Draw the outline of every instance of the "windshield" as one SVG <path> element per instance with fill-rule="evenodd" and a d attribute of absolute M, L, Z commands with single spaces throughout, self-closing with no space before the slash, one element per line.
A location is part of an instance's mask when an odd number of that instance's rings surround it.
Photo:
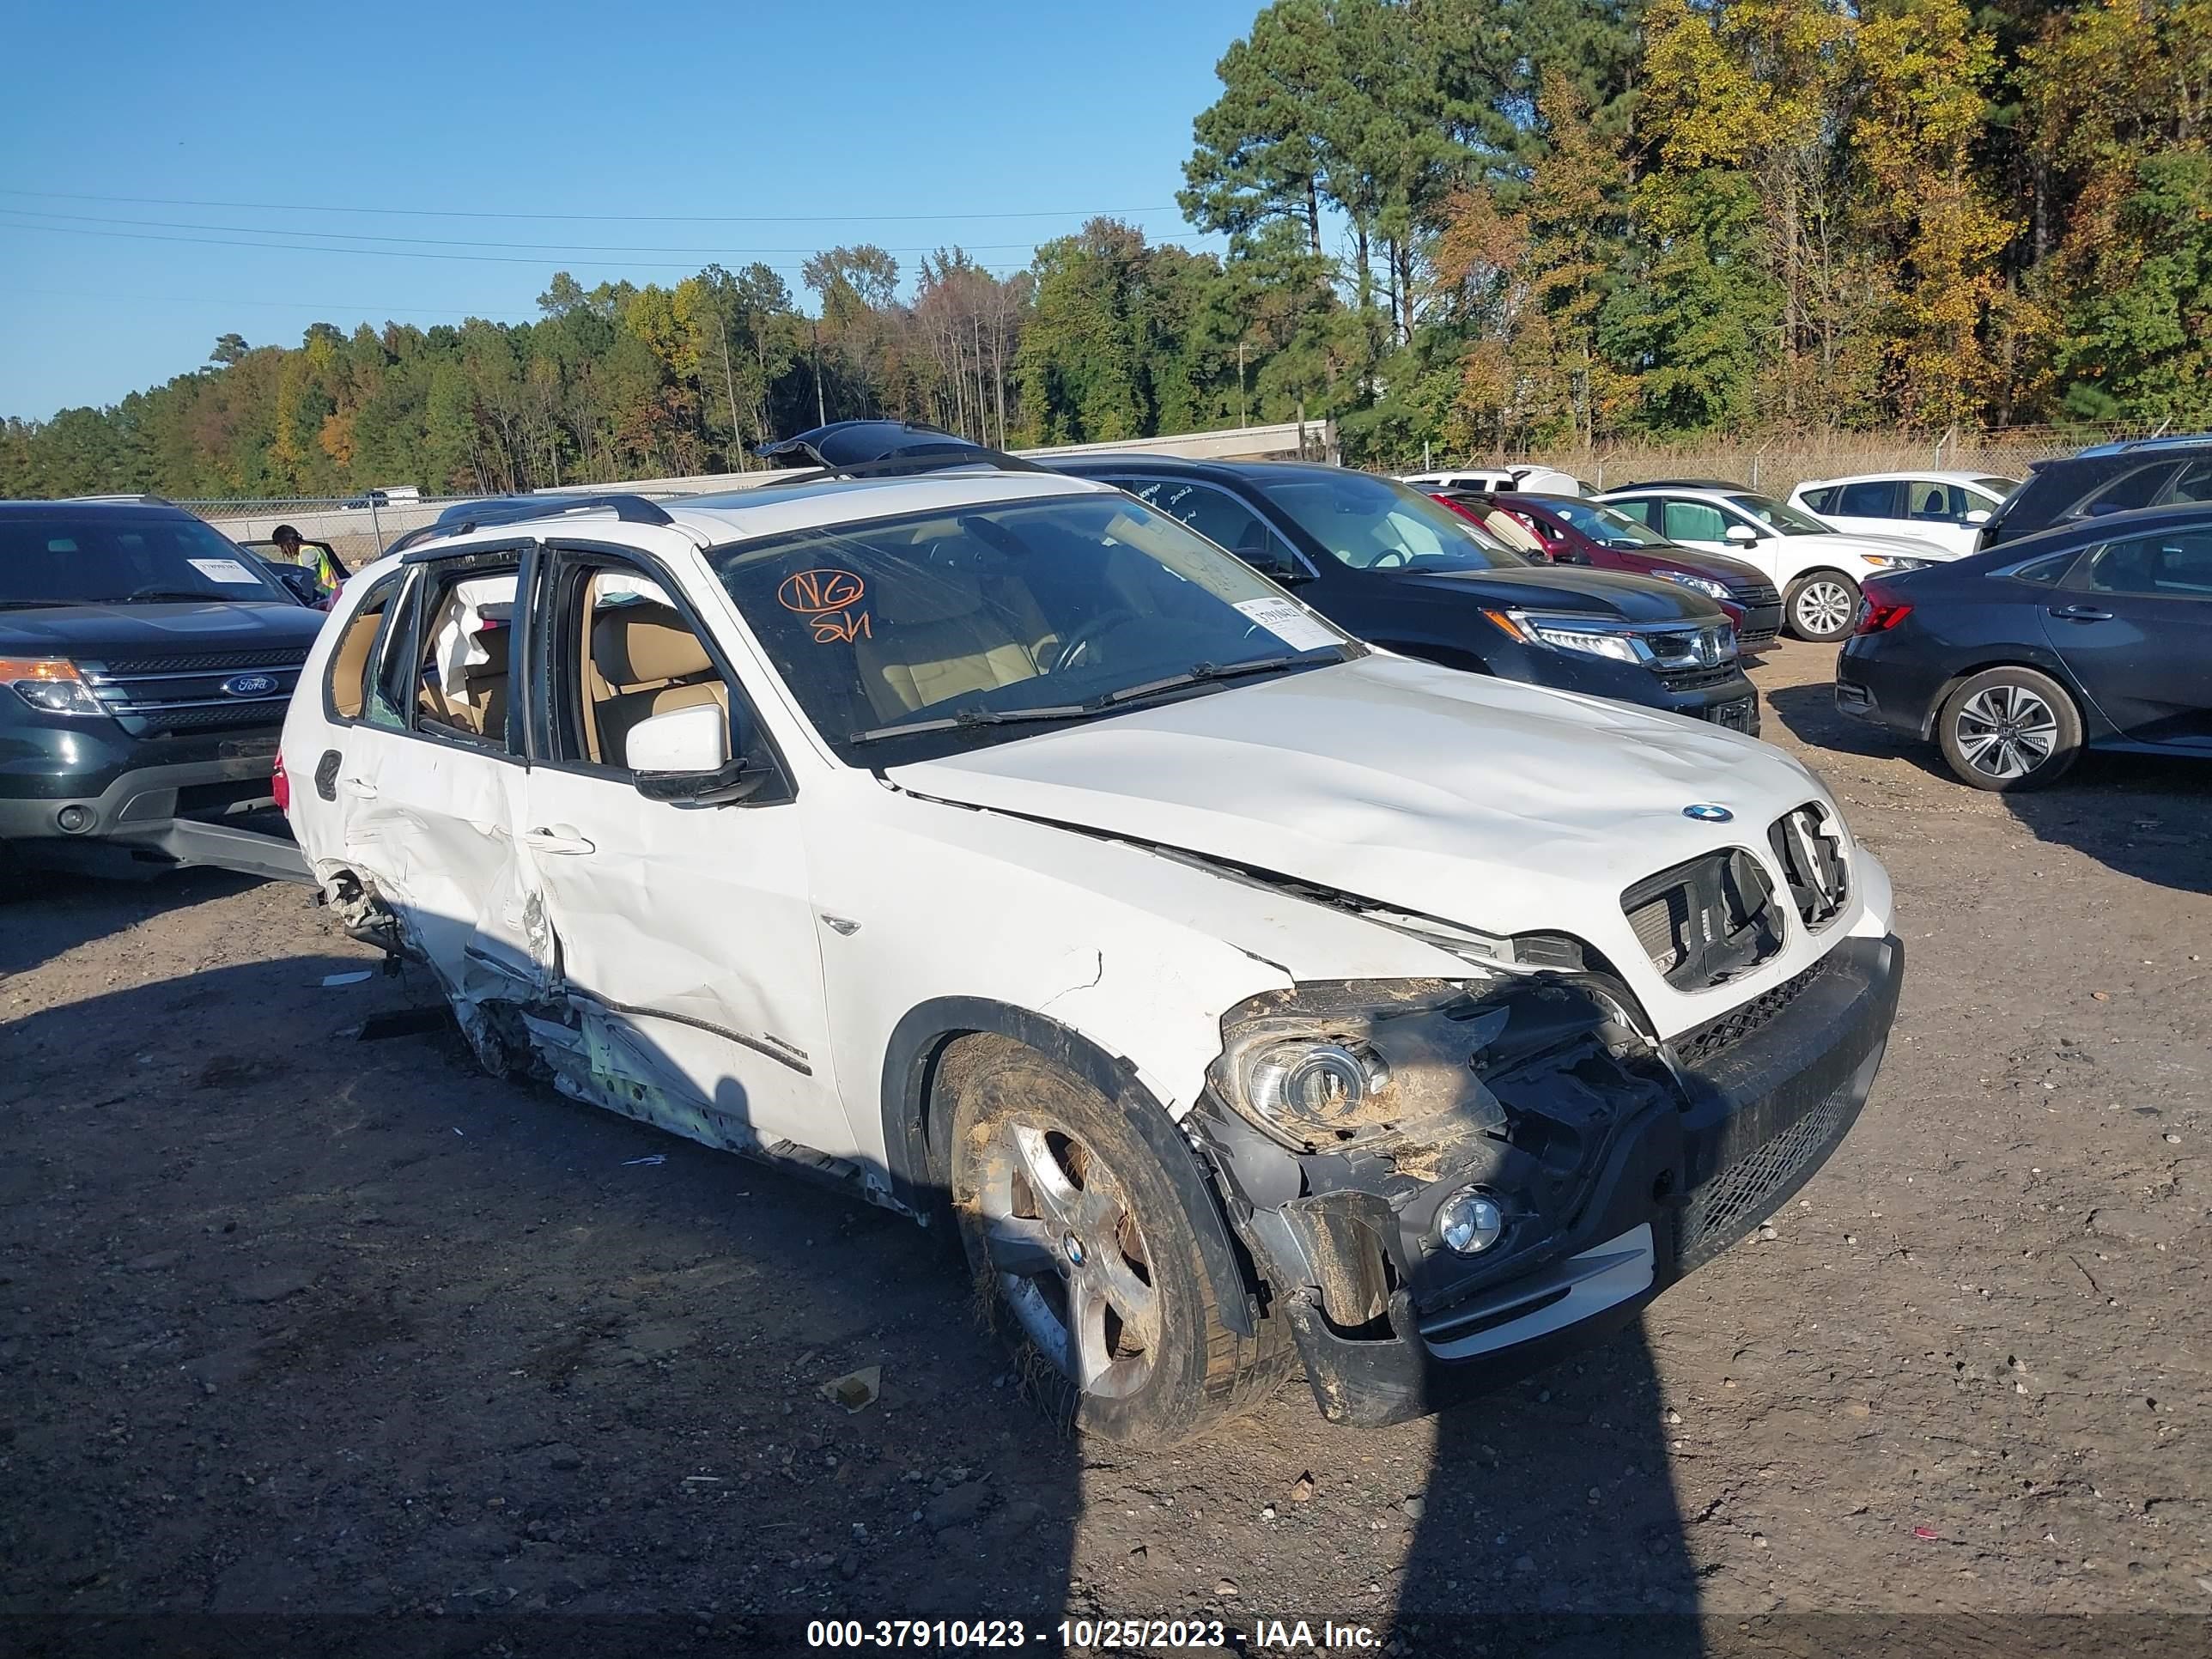
<path fill-rule="evenodd" d="M 1249 568 L 1171 518 L 1116 492 L 953 510 L 811 531 L 724 548 L 708 555 L 713 568 L 785 682 L 824 739 L 851 764 L 874 767 L 930 757 L 1245 680 L 1346 660 L 1363 648 Z"/>
<path fill-rule="evenodd" d="M 131 602 L 239 601 L 293 603 L 292 598 L 259 568 L 257 562 L 206 524 L 188 515 L 148 513 L 76 514 L 62 507 L 51 515 L 0 516 L 0 608 Z"/>
<path fill-rule="evenodd" d="M 1349 471 L 1297 472 L 1258 479 L 1262 493 L 1340 562 L 1357 569 L 1468 570 L 1523 567 L 1528 561 L 1443 505 L 1396 481 Z"/>
<path fill-rule="evenodd" d="M 2019 486 L 2018 481 L 1995 476 L 1976 477 L 1973 481 L 1974 485 L 1996 497 L 2000 502 Z"/>
<path fill-rule="evenodd" d="M 1590 540 L 1607 548 L 1627 548 L 1673 545 L 1667 539 L 1641 522 L 1613 508 L 1596 503 L 1561 498 L 1543 502 L 1547 509 Z"/>
<path fill-rule="evenodd" d="M 1765 496 L 1746 493 L 1731 495 L 1725 499 L 1784 535 L 1833 534 L 1832 527 L 1796 508 Z"/>

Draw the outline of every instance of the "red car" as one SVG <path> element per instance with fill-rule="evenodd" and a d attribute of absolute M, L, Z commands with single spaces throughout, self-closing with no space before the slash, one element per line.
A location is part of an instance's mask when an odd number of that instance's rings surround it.
<path fill-rule="evenodd" d="M 1553 562 L 1643 574 L 1674 581 L 1717 600 L 1735 625 L 1740 650 L 1753 654 L 1773 644 L 1782 617 L 1781 596 L 1763 574 L 1744 562 L 1671 544 L 1646 526 L 1607 505 L 1577 497 L 1528 494 L 1487 494 L 1460 491 L 1438 493 L 1437 499 L 1477 522 L 1495 529 L 1494 519 L 1500 514 L 1527 534 L 1513 539 L 1517 549 L 1532 536 L 1542 547 L 1528 554 Z"/>

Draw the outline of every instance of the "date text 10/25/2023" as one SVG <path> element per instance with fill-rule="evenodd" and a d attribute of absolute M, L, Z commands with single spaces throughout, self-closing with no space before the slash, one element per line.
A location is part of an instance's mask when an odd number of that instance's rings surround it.
<path fill-rule="evenodd" d="M 1022 1620 L 824 1620 L 810 1621 L 806 1632 L 807 1646 L 818 1649 L 1018 1649 L 1035 1645 L 1080 1653 L 1097 1650 L 1176 1651 L 1229 1648 L 1273 1652 L 1381 1650 L 1386 1639 L 1369 1626 L 1332 1621 L 1261 1618 L 1251 1620 L 1249 1631 L 1217 1620 L 1068 1619 L 1030 1629 Z"/>

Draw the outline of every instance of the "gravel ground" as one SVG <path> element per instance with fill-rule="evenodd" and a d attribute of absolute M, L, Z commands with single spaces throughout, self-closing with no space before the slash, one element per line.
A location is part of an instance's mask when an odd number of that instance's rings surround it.
<path fill-rule="evenodd" d="M 141 888 L 56 880 L 0 916 L 0 1646 L 31 1651 L 239 1651 L 227 1615 L 289 1615 L 258 1651 L 771 1651 L 804 1641 L 798 1617 L 1024 1618 L 1036 1636 L 1064 1617 L 1213 1617 L 1259 1652 L 1269 1619 L 1363 1625 L 1403 1652 L 2202 1651 L 2212 1601 L 2212 1344 L 2206 1293 L 2212 769 L 2090 762 L 2059 790 L 2010 801 L 1979 793 L 1828 707 L 1832 653 L 1790 645 L 1759 670 L 1771 738 L 1806 753 L 1893 872 L 1909 964 L 1903 1012 L 1874 1102 L 1829 1167 L 1759 1236 L 1663 1297 L 1628 1338 L 1444 1418 L 1376 1433 L 1330 1428 L 1295 1383 L 1253 1419 L 1178 1455 L 1137 1457 L 1058 1437 L 1027 1407 L 947 1264 L 911 1226 L 827 1191 L 477 1072 L 448 1030 L 359 1039 L 363 1020 L 434 1001 L 420 973 L 326 988 L 325 976 L 377 965 L 300 891 L 198 872 Z M 879 1364 L 882 1399 L 854 1414 L 822 1396 L 829 1378 Z"/>

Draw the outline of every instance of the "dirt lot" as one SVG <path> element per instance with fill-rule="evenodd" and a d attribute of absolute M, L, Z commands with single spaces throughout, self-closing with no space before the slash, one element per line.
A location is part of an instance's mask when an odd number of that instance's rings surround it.
<path fill-rule="evenodd" d="M 1270 1617 L 1364 1624 L 1412 1652 L 1967 1651 L 2200 1650 L 2212 1599 L 2212 1346 L 2205 1264 L 2212 1075 L 2212 770 L 2092 763 L 2060 791 L 2009 802 L 1972 792 L 1828 709 L 1829 652 L 1790 646 L 1761 670 L 1771 738 L 1807 752 L 1893 872 L 1909 957 L 1905 1007 L 1875 1101 L 1842 1152 L 1775 1224 L 1660 1300 L 1632 1338 L 1446 1418 L 1376 1434 L 1330 1429 L 1294 1384 L 1255 1419 L 1181 1455 L 1135 1458 L 1058 1438 L 1026 1409 L 947 1265 L 909 1224 L 793 1180 L 479 1073 L 448 1035 L 356 1038 L 365 1018 L 430 1002 L 420 975 L 325 988 L 325 975 L 375 965 L 297 890 L 200 873 L 139 889 L 60 882 L 0 913 L 0 1648 L 180 1652 L 212 1631 L 210 1651 L 773 1651 L 799 1637 L 790 1617 L 1219 1616 L 1244 1633 Z M 241 1646 L 204 1614 L 359 1615 Z M 817 1392 L 827 1378 L 881 1365 L 881 1403 L 851 1415 Z M 143 1624 L 25 1619 L 61 1613 L 166 1616 Z"/>

